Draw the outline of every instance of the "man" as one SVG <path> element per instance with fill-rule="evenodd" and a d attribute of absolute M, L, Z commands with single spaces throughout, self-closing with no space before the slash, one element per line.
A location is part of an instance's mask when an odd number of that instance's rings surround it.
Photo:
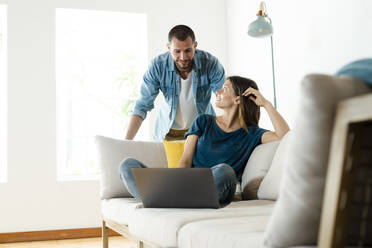
<path fill-rule="evenodd" d="M 194 33 L 188 26 L 183 25 L 179 25 L 172 28 L 168 35 L 168 52 L 164 53 L 153 59 L 148 69 L 143 78 L 143 82 L 141 86 L 140 98 L 136 102 L 125 138 L 130 140 L 134 138 L 144 119 L 146 118 L 147 112 L 154 108 L 154 101 L 161 89 L 166 102 L 160 108 L 156 121 L 154 135 L 154 140 L 177 140 L 184 139 L 184 135 L 197 115 L 202 114 L 215 114 L 210 102 L 211 92 L 215 92 L 221 88 L 225 80 L 225 74 L 222 66 L 215 57 L 204 51 L 196 49 L 197 45 Z"/>

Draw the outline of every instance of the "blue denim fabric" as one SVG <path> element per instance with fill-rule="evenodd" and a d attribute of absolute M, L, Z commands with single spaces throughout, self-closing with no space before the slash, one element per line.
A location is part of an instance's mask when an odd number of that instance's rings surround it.
<path fill-rule="evenodd" d="M 344 66 L 339 70 L 335 74 L 339 76 L 344 75 L 357 78 L 360 79 L 365 82 L 371 86 L 372 86 L 372 58 L 368 58 L 364 59 L 361 59 L 350 63 Z"/>
<path fill-rule="evenodd" d="M 125 186 L 130 194 L 139 201 L 141 201 L 140 195 L 137 188 L 132 172 L 131 168 L 148 168 L 144 164 L 137 160 L 133 158 L 127 158 L 122 161 L 122 162 L 119 168 L 119 171 L 120 177 Z"/>
<path fill-rule="evenodd" d="M 236 189 L 236 185 L 237 181 L 235 173 L 233 169 L 229 165 L 225 164 L 219 164 L 211 168 L 214 181 L 216 188 L 217 193 L 220 204 L 229 204 L 233 200 Z M 127 188 L 129 193 L 135 198 L 139 201 L 142 201 L 136 185 L 132 172 L 131 168 L 147 168 L 147 166 L 143 164 L 139 161 L 133 158 L 125 158 L 119 168 L 120 177 L 124 184 Z"/>
<path fill-rule="evenodd" d="M 226 164 L 221 164 L 211 167 L 212 173 L 218 196 L 219 202 L 222 206 L 228 204 L 233 200 L 236 189 L 237 179 L 234 171 L 230 165 Z"/>
<path fill-rule="evenodd" d="M 139 115 L 142 119 L 146 118 L 148 112 L 154 108 L 154 101 L 160 90 L 164 97 L 165 101 L 160 108 L 157 116 L 153 138 L 158 141 L 162 141 L 171 127 L 175 119 L 178 105 L 178 101 L 180 89 L 179 83 L 180 79 L 170 53 L 166 52 L 153 59 L 147 71 L 144 75 L 139 98 L 136 102 L 132 114 Z M 223 67 L 216 58 L 207 52 L 200 50 L 196 50 L 193 61 L 192 78 L 192 89 L 198 115 L 203 114 L 215 114 L 210 101 L 212 91 L 215 92 L 221 88 L 225 80 L 225 73 Z"/>

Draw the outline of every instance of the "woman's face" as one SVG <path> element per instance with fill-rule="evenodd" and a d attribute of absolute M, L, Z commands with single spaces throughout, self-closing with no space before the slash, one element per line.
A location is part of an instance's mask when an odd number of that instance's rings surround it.
<path fill-rule="evenodd" d="M 236 105 L 236 100 L 237 96 L 236 96 L 232 87 L 232 83 L 228 80 L 226 80 L 221 89 L 216 92 L 217 94 L 216 106 L 220 108 L 227 108 L 233 106 L 235 103 Z"/>

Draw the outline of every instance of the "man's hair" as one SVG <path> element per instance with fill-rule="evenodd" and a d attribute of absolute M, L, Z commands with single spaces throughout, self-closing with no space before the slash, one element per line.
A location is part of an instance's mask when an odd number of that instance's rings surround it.
<path fill-rule="evenodd" d="M 168 38 L 169 44 L 174 36 L 177 40 L 182 41 L 186 40 L 189 36 L 191 38 L 194 43 L 195 41 L 195 36 L 193 30 L 189 27 L 185 25 L 178 25 L 174 27 L 169 31 Z"/>
<path fill-rule="evenodd" d="M 239 117 L 240 123 L 243 128 L 248 133 L 248 126 L 254 125 L 258 125 L 260 117 L 260 108 L 248 97 L 242 96 L 246 89 L 250 87 L 258 90 L 258 86 L 254 81 L 250 79 L 237 76 L 231 76 L 226 79 L 231 82 L 235 95 L 240 97 L 239 112 Z"/>

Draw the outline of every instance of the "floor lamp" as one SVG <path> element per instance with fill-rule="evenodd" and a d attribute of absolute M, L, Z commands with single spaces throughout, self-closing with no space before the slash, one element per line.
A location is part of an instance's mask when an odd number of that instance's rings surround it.
<path fill-rule="evenodd" d="M 262 37 L 266 37 L 270 36 L 271 42 L 271 47 L 272 67 L 273 87 L 274 101 L 274 105 L 275 109 L 277 108 L 276 99 L 276 89 L 275 80 L 274 63 L 273 42 L 273 30 L 272 23 L 271 19 L 267 16 L 266 6 L 264 2 L 261 2 L 260 5 L 259 10 L 257 14 L 257 20 L 256 20 L 249 24 L 247 32 L 249 36 L 260 38 Z"/>

